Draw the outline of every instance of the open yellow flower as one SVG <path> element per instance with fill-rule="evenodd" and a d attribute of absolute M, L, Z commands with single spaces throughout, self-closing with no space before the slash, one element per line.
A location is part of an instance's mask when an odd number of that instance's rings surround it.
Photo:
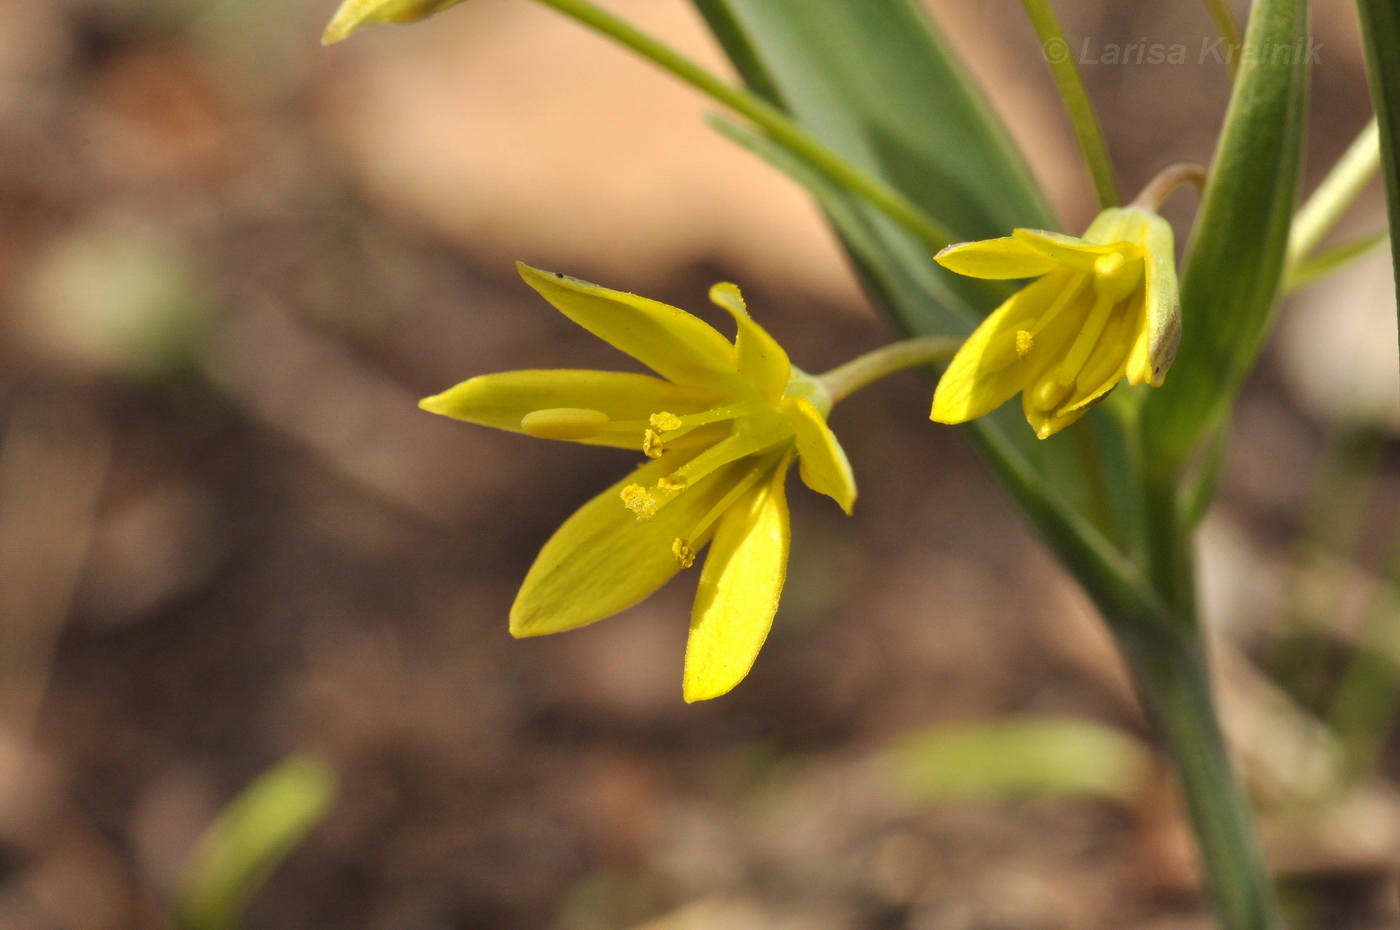
<path fill-rule="evenodd" d="M 820 383 L 792 366 L 782 346 L 749 317 L 737 286 L 715 284 L 710 298 L 734 317 L 739 331 L 733 343 L 696 316 L 665 304 L 521 265 L 522 277 L 570 319 L 652 369 L 657 375 L 581 370 L 526 370 L 479 376 L 420 403 L 423 409 L 466 421 L 531 435 L 638 450 L 651 460 L 582 507 L 547 542 L 528 573 L 510 613 L 511 634 L 520 637 L 554 633 L 592 623 L 640 602 L 693 562 L 699 549 L 710 544 L 694 603 L 682 689 L 687 702 L 715 697 L 732 689 L 747 674 L 768 633 L 784 582 L 791 535 L 783 482 L 795 458 L 804 482 L 850 512 L 857 492 L 847 458 L 825 421 L 832 401 Z"/>
<path fill-rule="evenodd" d="M 1077 420 L 1122 381 L 1161 386 L 1180 339 L 1180 315 L 1171 226 L 1153 212 L 1136 206 L 1103 210 L 1081 239 L 1041 230 L 1015 229 L 1013 236 L 949 246 L 936 256 L 940 264 L 960 274 L 987 279 L 1039 278 L 1008 299 L 979 326 L 955 356 L 936 388 L 930 419 L 945 423 L 962 423 L 988 413 L 1020 392 L 1026 419 L 1042 440 Z"/>

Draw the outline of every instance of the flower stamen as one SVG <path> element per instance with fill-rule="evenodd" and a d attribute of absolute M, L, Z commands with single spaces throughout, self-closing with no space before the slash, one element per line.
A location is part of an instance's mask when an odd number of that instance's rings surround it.
<path fill-rule="evenodd" d="M 621 499 L 625 507 L 634 513 L 639 521 L 644 521 L 653 516 L 659 505 L 655 498 L 650 494 L 644 486 L 635 483 L 627 486 L 621 491 Z"/>
<path fill-rule="evenodd" d="M 549 408 L 532 411 L 521 419 L 521 429 L 528 435 L 538 438 L 565 440 L 578 440 L 592 438 L 602 433 L 609 425 L 609 416 L 601 411 L 585 408 Z"/>

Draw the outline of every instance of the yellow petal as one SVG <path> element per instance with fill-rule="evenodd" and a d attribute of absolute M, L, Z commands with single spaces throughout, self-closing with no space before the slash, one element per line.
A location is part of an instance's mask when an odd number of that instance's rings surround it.
<path fill-rule="evenodd" d="M 1057 263 L 1015 237 L 1002 237 L 987 240 L 950 245 L 934 256 L 941 265 L 958 274 L 983 279 L 1014 279 L 1036 277 L 1049 273 L 1058 267 Z"/>
<path fill-rule="evenodd" d="M 1088 412 L 1091 406 L 1085 406 L 1069 411 L 1058 410 L 1047 413 L 1039 411 L 1032 402 L 1031 392 L 1027 391 L 1022 397 L 1024 415 L 1039 439 L 1044 440 L 1078 420 Z"/>
<path fill-rule="evenodd" d="M 712 302 L 729 312 L 734 318 L 738 327 L 736 339 L 737 365 L 740 373 L 747 382 L 754 387 L 767 402 L 776 406 L 783 396 L 791 373 L 790 360 L 782 346 L 748 315 L 741 293 L 736 285 L 725 282 L 714 285 L 709 292 Z"/>
<path fill-rule="evenodd" d="M 1115 241 L 1104 245 L 1083 239 L 1044 230 L 1017 229 L 1012 232 L 1015 238 L 1059 265 L 1087 273 L 1094 273 L 1095 261 L 1099 256 L 1118 251 L 1129 258 L 1136 258 L 1140 253 L 1137 246 L 1128 241 Z"/>
<path fill-rule="evenodd" d="M 672 547 L 677 538 L 684 538 L 697 551 L 709 538 L 689 539 L 691 531 L 745 468 L 745 463 L 719 471 L 699 481 L 655 513 L 650 520 L 639 522 L 622 502 L 622 490 L 632 484 L 649 487 L 684 463 L 691 456 L 677 452 L 649 462 L 580 508 L 554 534 L 542 548 L 524 581 L 510 612 L 510 632 L 517 637 L 542 635 L 579 627 L 604 618 L 636 604 L 664 585 L 681 567 Z"/>
<path fill-rule="evenodd" d="M 1145 214 L 1144 243 L 1146 290 L 1145 324 L 1128 364 L 1126 374 L 1131 384 L 1163 385 L 1168 368 L 1174 359 L 1181 334 L 1181 312 L 1174 256 L 1174 239 L 1170 224 L 1156 214 Z"/>
<path fill-rule="evenodd" d="M 739 387 L 742 383 L 738 378 L 734 348 L 720 333 L 700 319 L 680 309 L 656 301 L 605 288 L 517 263 L 521 276 L 562 313 L 603 340 L 640 361 L 664 377 L 680 384 Z"/>
<path fill-rule="evenodd" d="M 786 467 L 779 467 L 773 477 L 742 497 L 721 519 L 704 566 L 696 596 L 686 654 L 683 693 L 686 702 L 710 699 L 728 692 L 747 675 L 768 634 L 784 584 L 790 545 L 790 524 L 784 489 Z"/>
<path fill-rule="evenodd" d="M 1015 339 L 1018 330 L 1032 325 L 1074 280 L 1074 272 L 1064 269 L 1045 276 L 1017 292 L 983 322 L 958 351 L 936 387 L 931 415 L 934 421 L 951 424 L 962 423 L 990 412 L 1024 389 L 1053 358 L 1064 338 L 1064 325 L 1060 323 L 1034 337 L 1029 357 L 1024 361 L 1006 363 L 998 357 L 998 347 Z M 1070 307 L 1060 312 L 1056 321 L 1075 320 L 1080 308 Z"/>
<path fill-rule="evenodd" d="M 848 515 L 852 512 L 857 493 L 853 472 L 844 450 L 817 408 L 807 399 L 799 397 L 784 398 L 782 409 L 793 425 L 799 457 L 799 471 L 803 481 L 813 490 L 831 497 Z"/>
<path fill-rule="evenodd" d="M 420 402 L 421 409 L 480 425 L 523 433 L 522 420 L 536 411 L 563 408 L 579 408 L 598 411 L 608 418 L 608 425 L 598 434 L 577 441 L 640 450 L 648 417 L 663 411 L 682 416 L 703 410 L 715 403 L 719 395 L 693 388 L 679 386 L 652 376 L 631 373 L 578 370 L 524 370 L 479 376 Z"/>
<path fill-rule="evenodd" d="M 328 45 L 343 40 L 362 27 L 383 23 L 409 23 L 425 18 L 457 4 L 463 0 L 344 0 L 336 12 L 323 34 L 322 43 Z"/>

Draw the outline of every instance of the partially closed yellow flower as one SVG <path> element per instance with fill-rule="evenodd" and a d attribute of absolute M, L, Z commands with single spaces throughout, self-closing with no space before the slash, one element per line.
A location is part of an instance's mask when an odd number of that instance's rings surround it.
<path fill-rule="evenodd" d="M 582 507 L 547 542 L 528 573 L 511 610 L 511 633 L 521 637 L 559 632 L 597 621 L 646 599 L 710 545 L 694 603 L 682 691 L 687 701 L 716 697 L 732 689 L 747 674 L 768 633 L 784 583 L 790 536 L 784 485 L 788 468 L 797 459 L 803 480 L 850 512 L 857 492 L 847 458 L 825 421 L 832 403 L 823 386 L 791 365 L 783 348 L 749 316 L 736 286 L 717 283 L 710 298 L 733 316 L 739 332 L 732 343 L 707 323 L 678 308 L 520 265 L 522 277 L 565 315 L 661 376 L 586 370 L 531 370 L 479 376 L 420 403 L 424 409 L 466 421 L 536 436 L 638 450 L 651 460 Z"/>
<path fill-rule="evenodd" d="M 387 23 L 412 23 L 440 12 L 464 0 L 343 0 L 323 34 L 322 42 L 327 45 L 341 41 L 365 26 Z"/>
<path fill-rule="evenodd" d="M 931 418 L 942 423 L 960 423 L 984 415 L 1020 392 L 1026 419 L 1042 440 L 1077 420 L 1122 381 L 1161 386 L 1180 339 L 1180 314 L 1171 225 L 1141 206 L 1103 210 L 1081 239 L 1040 230 L 1018 229 L 1010 237 L 952 245 L 935 256 L 942 265 L 960 274 L 987 279 L 1039 278 L 1008 299 L 981 324 L 958 352 L 936 388 Z"/>

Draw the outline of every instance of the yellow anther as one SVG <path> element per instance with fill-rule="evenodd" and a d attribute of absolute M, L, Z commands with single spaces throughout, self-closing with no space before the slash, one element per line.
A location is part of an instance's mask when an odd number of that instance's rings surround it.
<path fill-rule="evenodd" d="M 673 475 L 660 478 L 657 485 L 660 490 L 671 493 L 678 493 L 686 489 L 688 485 L 687 479 L 682 475 Z"/>
<path fill-rule="evenodd" d="M 1031 397 L 1032 404 L 1036 410 L 1047 413 L 1055 409 L 1070 391 L 1071 385 L 1061 383 L 1053 371 L 1049 376 L 1042 379 L 1033 389 Z"/>
<path fill-rule="evenodd" d="M 630 484 L 623 489 L 620 496 L 624 506 L 638 516 L 639 521 L 650 518 L 655 512 L 657 508 L 657 502 L 644 486 L 637 484 Z"/>
<path fill-rule="evenodd" d="M 1130 259 L 1121 252 L 1115 251 L 1098 256 L 1094 263 L 1094 278 L 1095 290 L 1098 297 L 1116 303 L 1129 295 L 1141 279 L 1143 270 L 1143 262 L 1139 255 Z"/>
<path fill-rule="evenodd" d="M 1111 280 L 1122 270 L 1126 262 L 1122 253 L 1114 251 L 1101 255 L 1094 260 L 1094 271 L 1097 278 Z"/>
<path fill-rule="evenodd" d="M 656 431 L 661 433 L 668 432 L 680 429 L 683 425 L 682 419 L 668 412 L 663 411 L 658 413 L 652 414 L 649 421 L 651 425 Z"/>
<path fill-rule="evenodd" d="M 1018 359 L 1024 361 L 1030 354 L 1034 343 L 1034 339 L 1032 333 L 1024 329 L 1019 329 L 1015 335 L 1015 350 Z"/>
<path fill-rule="evenodd" d="M 653 459 L 659 458 L 663 453 L 663 449 L 660 437 L 655 430 L 649 428 L 644 432 L 642 448 L 646 456 Z"/>
<path fill-rule="evenodd" d="M 678 538 L 673 541 L 672 552 L 676 557 L 681 569 L 689 569 L 693 564 L 696 557 L 696 551 L 682 539 Z"/>
<path fill-rule="evenodd" d="M 539 438 L 566 440 L 578 440 L 591 438 L 600 434 L 610 421 L 608 415 L 600 411 L 583 408 L 550 408 L 532 411 L 521 419 L 521 429 L 528 435 Z"/>

